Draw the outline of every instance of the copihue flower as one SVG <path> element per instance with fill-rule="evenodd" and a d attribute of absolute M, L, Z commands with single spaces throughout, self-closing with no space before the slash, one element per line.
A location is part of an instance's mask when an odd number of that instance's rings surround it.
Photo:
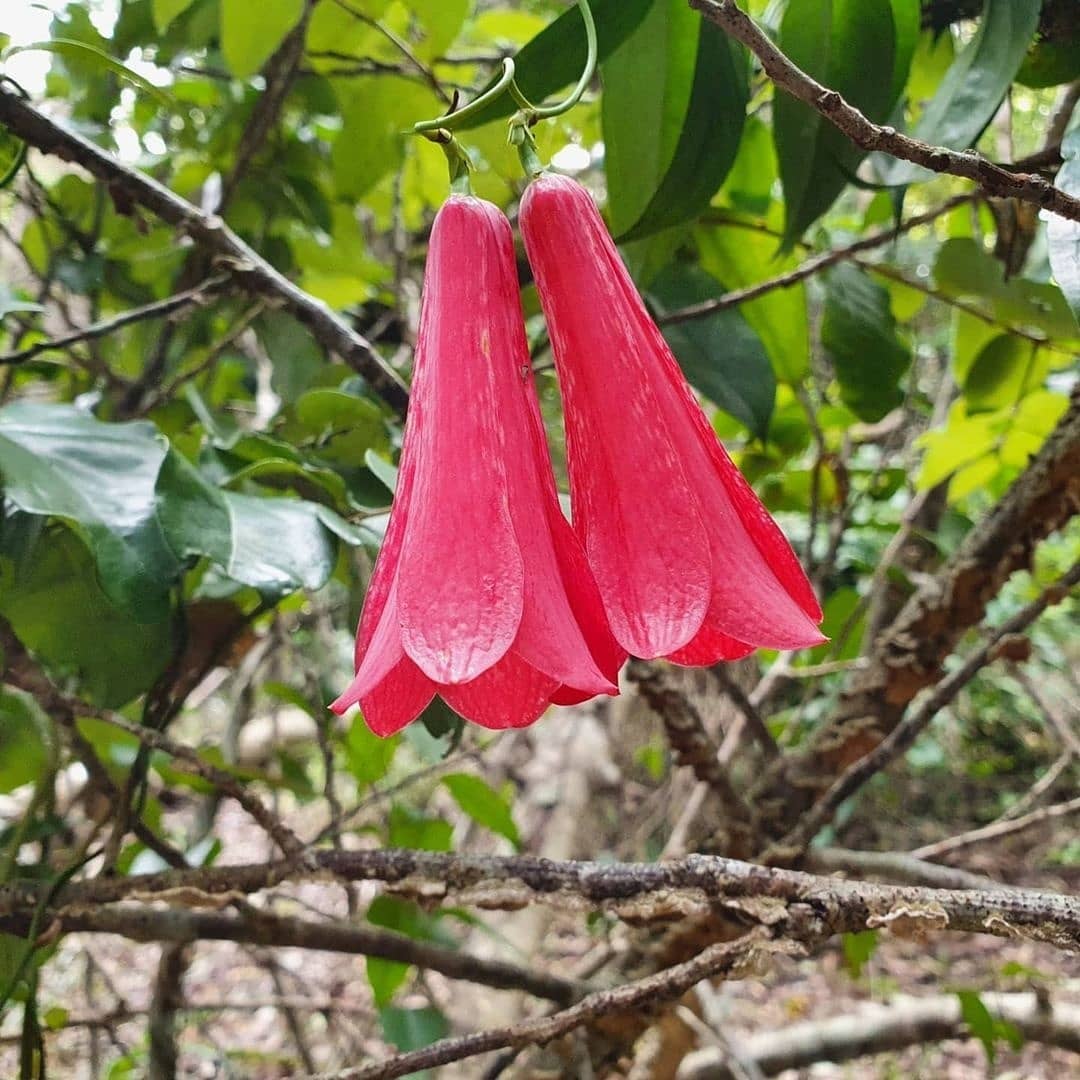
<path fill-rule="evenodd" d="M 564 402 L 573 525 L 583 542 L 616 640 L 632 655 L 697 666 L 742 657 L 757 647 L 796 649 L 822 643 L 820 605 L 789 543 L 720 444 L 653 319 L 648 314 L 588 191 L 570 178 L 545 173 L 529 185 L 521 203 L 520 226 L 549 329 Z"/>
<path fill-rule="evenodd" d="M 616 673 L 625 656 L 611 636 L 598 592 L 577 539 L 561 511 L 544 436 L 524 330 L 510 224 L 497 206 L 471 196 L 453 195 L 437 214 L 430 240 L 415 367 L 396 494 L 385 538 L 372 576 L 358 630 L 355 680 L 330 707 L 339 714 L 357 702 L 373 732 L 387 736 L 411 722 L 438 693 L 460 716 L 489 728 L 521 727 L 535 721 L 550 703 L 570 704 L 598 694 L 616 694 Z"/>

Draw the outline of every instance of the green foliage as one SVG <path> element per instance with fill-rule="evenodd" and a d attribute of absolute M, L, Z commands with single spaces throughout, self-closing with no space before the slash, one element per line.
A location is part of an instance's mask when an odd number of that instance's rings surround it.
<path fill-rule="evenodd" d="M 971 1032 L 982 1044 L 991 1065 L 995 1063 L 998 1041 L 1005 1042 L 1015 1051 L 1023 1046 L 1024 1039 L 1020 1031 L 1010 1022 L 993 1016 L 988 1009 L 977 992 L 969 990 L 959 990 L 957 996 L 961 1005 L 962 1018 Z"/>
<path fill-rule="evenodd" d="M 697 217 L 718 190 L 735 159 L 742 132 L 747 95 L 747 65 L 745 55 L 716 28 L 704 22 L 680 0 L 658 2 L 636 30 L 610 56 L 603 68 L 605 91 L 603 117 L 609 219 L 615 236 L 629 241 Z"/>
<path fill-rule="evenodd" d="M 509 801 L 493 789 L 481 778 L 472 774 L 458 773 L 445 776 L 442 782 L 462 810 L 477 823 L 504 837 L 516 848 L 520 846 L 519 832 L 512 816 Z"/>

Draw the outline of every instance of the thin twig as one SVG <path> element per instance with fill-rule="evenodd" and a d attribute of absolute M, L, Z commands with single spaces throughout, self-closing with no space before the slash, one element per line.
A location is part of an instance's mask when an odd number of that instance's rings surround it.
<path fill-rule="evenodd" d="M 1023 816 L 990 824 L 913 850 L 909 854 L 918 859 L 935 859 L 963 848 L 1028 830 L 1049 821 L 1080 813 L 1080 796 L 1067 802 L 1056 804 L 1033 811 Z"/>
<path fill-rule="evenodd" d="M 1039 175 L 1013 172 L 992 163 L 974 151 L 957 151 L 931 145 L 886 127 L 875 124 L 834 90 L 824 87 L 786 57 L 734 0 L 689 0 L 691 6 L 749 49 L 760 61 L 765 72 L 778 87 L 814 109 L 857 145 L 866 151 L 879 151 L 921 166 L 933 172 L 953 175 L 973 181 L 990 194 L 1029 202 L 1071 220 L 1080 221 L 1080 200 L 1055 187 Z"/>
<path fill-rule="evenodd" d="M 122 164 L 88 140 L 54 122 L 17 94 L 0 86 L 0 121 L 10 133 L 41 151 L 78 164 L 110 188 L 116 198 L 146 207 L 167 223 L 184 232 L 211 257 L 230 267 L 239 283 L 249 290 L 274 300 L 306 326 L 320 345 L 339 356 L 370 381 L 373 388 L 394 408 L 402 412 L 407 404 L 407 390 L 400 376 L 365 339 L 322 302 L 309 295 L 283 275 L 244 242 L 218 216 L 201 211 L 150 176 Z"/>
<path fill-rule="evenodd" d="M 231 274 L 218 274 L 192 288 L 161 300 L 128 310 L 63 337 L 38 342 L 22 350 L 0 356 L 0 365 L 10 365 L 21 364 L 49 351 L 60 351 L 80 343 L 106 336 L 129 325 L 150 319 L 168 317 L 188 307 L 203 304 L 230 281 Z"/>

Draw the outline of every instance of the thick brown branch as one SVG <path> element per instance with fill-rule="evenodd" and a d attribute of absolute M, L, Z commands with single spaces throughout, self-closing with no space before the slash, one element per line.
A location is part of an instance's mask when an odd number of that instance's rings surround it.
<path fill-rule="evenodd" d="M 0 122 L 15 136 L 43 152 L 80 165 L 110 189 L 116 199 L 144 207 L 186 235 L 208 255 L 233 272 L 238 283 L 252 292 L 273 300 L 304 324 L 322 347 L 337 354 L 368 379 L 374 389 L 394 408 L 403 412 L 408 394 L 400 377 L 365 338 L 350 327 L 324 303 L 312 297 L 290 281 L 238 237 L 219 217 L 203 212 L 148 175 L 125 166 L 85 138 L 57 124 L 16 93 L 0 86 Z"/>
<path fill-rule="evenodd" d="M 284 881 L 330 876 L 342 881 L 381 881 L 400 894 L 436 903 L 450 898 L 488 908 L 516 908 L 532 902 L 602 911 L 636 919 L 660 919 L 723 907 L 778 930 L 810 909 L 829 933 L 849 932 L 904 919 L 939 928 L 1004 936 L 1025 935 L 1071 949 L 1080 945 L 1080 899 L 1022 890 L 948 890 L 847 881 L 718 857 L 697 855 L 658 864 L 576 862 L 521 856 L 471 856 L 396 849 L 366 851 L 318 850 L 305 863 L 292 860 L 172 871 L 133 877 L 97 878 L 67 885 L 48 908 L 56 917 L 124 900 L 208 903 L 225 894 L 250 894 Z M 27 916 L 46 894 L 42 885 L 29 882 L 0 886 L 0 930 Z"/>
<path fill-rule="evenodd" d="M 858 146 L 868 151 L 880 151 L 921 166 L 937 173 L 946 173 L 974 181 L 990 194 L 1032 203 L 1068 219 L 1080 222 L 1080 200 L 1055 187 L 1040 176 L 1009 171 L 970 151 L 960 152 L 934 146 L 872 122 L 834 90 L 823 86 L 799 68 L 781 52 L 734 0 L 689 0 L 690 6 L 749 48 L 757 56 L 765 72 L 777 86 L 818 112 Z"/>

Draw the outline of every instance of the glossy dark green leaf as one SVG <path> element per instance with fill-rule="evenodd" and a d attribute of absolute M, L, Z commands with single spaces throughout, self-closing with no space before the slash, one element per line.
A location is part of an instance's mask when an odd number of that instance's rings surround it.
<path fill-rule="evenodd" d="M 580 11 L 574 4 L 524 46 L 515 57 L 517 84 L 528 99 L 536 105 L 557 91 L 576 83 L 584 68 L 586 57 L 586 38 Z M 599 58 L 601 63 L 636 29 L 655 0 L 593 0 L 591 8 L 596 26 Z M 509 95 L 504 95 L 465 122 L 464 128 L 472 128 L 510 115 L 517 107 Z"/>
<path fill-rule="evenodd" d="M 921 0 L 890 0 L 892 10 L 895 36 L 893 78 L 891 94 L 891 101 L 895 103 L 899 100 L 905 88 L 920 35 L 922 9 Z"/>
<path fill-rule="evenodd" d="M 690 321 L 662 326 L 664 335 L 688 379 L 697 390 L 744 424 L 760 439 L 766 439 L 775 399 L 776 379 L 761 339 L 736 307 Z M 694 265 L 675 263 L 655 278 L 648 293 L 656 311 L 661 314 L 723 295 L 724 287 L 704 270 Z"/>
<path fill-rule="evenodd" d="M 897 337 L 888 291 L 855 266 L 843 264 L 826 274 L 826 296 L 821 329 L 821 339 L 832 360 L 843 400 L 861 420 L 874 422 L 902 403 L 903 395 L 900 382 L 910 363 L 911 352 Z"/>
<path fill-rule="evenodd" d="M 957 55 L 933 97 L 921 114 L 912 132 L 913 136 L 925 142 L 954 149 L 964 149 L 974 145 L 997 111 L 1023 60 L 1037 28 L 1042 0 L 985 0 L 982 16 L 974 37 Z M 897 162 L 886 170 L 885 182 L 893 186 L 931 178 L 935 174 L 906 162 Z"/>
<path fill-rule="evenodd" d="M 890 0 L 791 0 L 780 27 L 780 47 L 793 61 L 823 84 L 835 90 L 872 120 L 882 121 L 888 114 L 893 102 L 892 79 L 881 76 L 894 71 L 896 55 L 896 34 Z M 789 246 L 833 203 L 855 172 L 865 153 L 816 111 L 778 90 L 774 102 L 774 135 L 786 205 L 785 241 Z"/>
<path fill-rule="evenodd" d="M 1070 220 L 1052 213 L 1048 218 L 1047 237 L 1050 263 L 1055 277 L 1076 319 L 1080 323 L 1080 222 Z M 1080 112 L 1074 116 L 1074 126 L 1063 142 L 1062 151 L 1064 162 L 1055 179 L 1056 186 L 1072 196 L 1080 198 Z"/>
<path fill-rule="evenodd" d="M 748 90 L 748 70 L 744 52 L 711 23 L 704 22 L 680 0 L 661 0 L 603 66 L 604 92 L 602 102 L 609 217 L 613 233 L 621 240 L 636 239 L 696 217 L 709 203 L 734 163 L 743 128 Z"/>
<path fill-rule="evenodd" d="M 53 526 L 41 538 L 23 564 L 6 568 L 0 588 L 0 612 L 11 624 L 20 641 L 38 657 L 56 679 L 75 678 L 81 694 L 102 707 L 120 707 L 151 687 L 168 662 L 172 651 L 172 621 L 166 609 L 160 621 L 135 623 L 127 610 L 116 607 L 99 586 L 93 558 L 80 539 L 66 527 Z"/>
<path fill-rule="evenodd" d="M 113 602 L 150 623 L 160 620 L 167 610 L 167 586 L 180 570 L 157 519 L 156 482 L 168 445 L 152 424 L 142 421 L 109 425 L 72 406 L 29 403 L 11 404 L 0 411 L 0 467 L 6 495 L 17 508 L 29 513 L 64 519 L 83 537 L 96 559 L 101 586 Z"/>

